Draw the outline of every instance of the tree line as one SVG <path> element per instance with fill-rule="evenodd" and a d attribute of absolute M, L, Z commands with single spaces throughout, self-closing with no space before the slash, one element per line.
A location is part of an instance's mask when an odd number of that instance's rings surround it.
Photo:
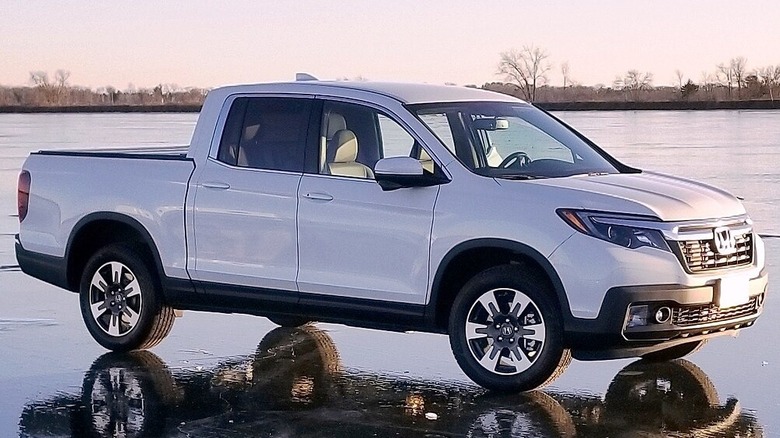
<path fill-rule="evenodd" d="M 112 86 L 107 86 L 94 89 L 70 85 L 69 80 L 71 75 L 70 71 L 58 69 L 51 78 L 46 71 L 31 71 L 29 78 L 30 86 L 14 87 L 0 87 L 0 107 L 54 107 L 77 106 L 132 106 L 201 105 L 208 90 L 200 88 L 182 88 L 174 84 L 162 83 L 152 88 L 136 88 L 130 84 L 125 90 L 120 90 Z"/>
<path fill-rule="evenodd" d="M 562 78 L 562 86 L 549 84 L 549 75 L 553 68 L 548 51 L 536 46 L 523 46 L 522 50 L 512 49 L 501 53 L 496 72 L 504 81 L 489 82 L 478 87 L 515 96 L 531 102 L 546 103 L 569 102 L 675 102 L 679 101 L 712 102 L 773 100 L 780 95 L 780 65 L 749 69 L 746 58 L 740 56 L 716 65 L 714 70 L 703 72 L 697 81 L 685 76 L 679 69 L 674 72 L 678 83 L 674 85 L 653 86 L 653 73 L 631 69 L 617 76 L 611 85 L 581 85 L 573 76 L 569 62 L 562 62 L 559 67 Z M 182 88 L 170 83 L 162 83 L 152 88 L 136 88 L 130 85 L 123 91 L 109 85 L 95 89 L 70 85 L 71 72 L 60 68 L 50 77 L 47 71 L 31 71 L 29 77 L 30 86 L 12 87 L 0 87 L 0 107 L 128 106 L 201 106 L 209 90 L 201 88 Z M 353 80 L 367 80 L 361 76 Z M 477 88 L 476 84 L 466 86 Z"/>
<path fill-rule="evenodd" d="M 612 102 L 623 101 L 646 102 L 699 101 L 714 101 L 775 100 L 780 92 L 780 65 L 772 65 L 751 69 L 747 68 L 747 59 L 740 56 L 716 65 L 714 71 L 702 73 L 698 81 L 688 78 L 679 70 L 674 71 L 678 82 L 675 86 L 653 86 L 653 73 L 631 69 L 616 77 L 610 86 L 603 85 L 587 86 L 579 84 L 572 78 L 571 69 L 568 62 L 564 62 L 559 66 L 563 81 L 563 86 L 549 86 L 548 75 L 553 67 L 547 50 L 532 45 L 500 53 L 497 74 L 503 77 L 504 82 L 485 83 L 482 88 L 513 95 L 532 102 Z"/>

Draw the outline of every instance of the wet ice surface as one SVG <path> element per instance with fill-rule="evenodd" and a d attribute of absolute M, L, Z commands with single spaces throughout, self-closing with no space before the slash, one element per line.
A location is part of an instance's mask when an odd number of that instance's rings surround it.
<path fill-rule="evenodd" d="M 0 431 L 3 435 L 56 436 L 80 435 L 90 431 L 107 436 L 376 436 L 589 436 L 690 434 L 720 436 L 778 435 L 776 382 L 780 351 L 765 339 L 773 332 L 771 316 L 780 310 L 777 299 L 768 302 L 765 317 L 738 338 L 718 338 L 688 360 L 648 366 L 629 360 L 606 362 L 574 362 L 565 375 L 546 390 L 510 396 L 487 393 L 469 382 L 454 362 L 445 336 L 420 334 L 400 334 L 322 324 L 295 329 L 277 328 L 264 318 L 189 312 L 176 321 L 172 334 L 153 351 L 126 355 L 105 353 L 87 334 L 78 315 L 76 297 L 16 273 L 4 274 L 1 308 L 18 316 L 20 323 L 0 332 L 0 389 L 4 395 L 0 415 Z M 777 259 L 773 260 L 771 276 L 777 274 Z M 435 414 L 436 420 L 426 419 L 426 414 Z"/>
<path fill-rule="evenodd" d="M 0 115 L 0 395 L 0 436 L 83 436 L 92 431 L 105 436 L 467 436 L 624 436 L 645 435 L 780 436 L 780 397 L 776 394 L 780 368 L 780 348 L 775 341 L 780 302 L 770 294 L 763 317 L 737 338 L 719 337 L 685 361 L 647 367 L 630 360 L 602 362 L 575 362 L 551 388 L 523 395 L 503 396 L 487 393 L 474 385 L 458 370 L 445 336 L 414 333 L 400 334 L 323 324 L 296 330 L 278 329 L 264 318 L 189 312 L 177 320 L 170 336 L 150 353 L 109 355 L 90 338 L 80 318 L 77 297 L 19 273 L 13 255 L 13 235 L 19 229 L 14 214 L 15 181 L 19 166 L 31 148 L 186 143 L 195 115 L 178 115 Z M 629 164 L 702 180 L 727 188 L 746 198 L 746 205 L 763 235 L 780 235 L 777 163 L 780 159 L 780 112 L 663 113 L 561 113 L 562 117 Z M 766 239 L 770 282 L 780 277 L 780 238 Z"/>

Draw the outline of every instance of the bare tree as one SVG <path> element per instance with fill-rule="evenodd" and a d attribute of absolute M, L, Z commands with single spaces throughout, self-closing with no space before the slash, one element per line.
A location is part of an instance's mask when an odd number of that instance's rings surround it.
<path fill-rule="evenodd" d="M 565 93 L 567 86 L 572 86 L 572 82 L 570 74 L 570 67 L 568 61 L 565 61 L 565 62 L 561 64 L 561 72 L 563 79 L 563 90 Z"/>
<path fill-rule="evenodd" d="M 549 56 L 546 50 L 532 46 L 525 46 L 519 51 L 514 49 L 501 53 L 501 59 L 498 66 L 498 74 L 503 74 L 507 80 L 518 85 L 526 99 L 531 102 L 535 101 L 536 95 L 536 89 L 541 86 L 546 82 L 546 73 L 552 68 L 551 64 L 546 60 Z"/>
<path fill-rule="evenodd" d="M 780 65 L 776 66 L 770 66 L 772 65 L 760 68 L 756 71 L 756 75 L 760 78 L 761 82 L 767 89 L 769 93 L 770 100 L 774 101 L 774 88 L 780 85 Z"/>
<path fill-rule="evenodd" d="M 630 70 L 621 78 L 617 78 L 615 82 L 616 88 L 624 90 L 646 90 L 652 87 L 653 76 L 651 72 L 642 73 L 637 70 Z"/>
<path fill-rule="evenodd" d="M 677 69 L 676 71 L 675 69 L 675 75 L 677 79 L 678 83 L 678 89 L 682 89 L 683 85 L 683 80 L 684 76 L 681 70 Z"/>
<path fill-rule="evenodd" d="M 115 100 L 117 95 L 117 89 L 110 85 L 105 87 L 105 91 L 111 105 L 115 104 Z"/>
<path fill-rule="evenodd" d="M 747 60 L 743 57 L 738 57 L 730 60 L 730 66 L 733 76 L 733 78 L 736 83 L 738 90 L 738 98 L 741 98 L 742 93 L 742 89 L 745 84 L 746 68 L 746 64 Z"/>
<path fill-rule="evenodd" d="M 72 72 L 62 69 L 58 69 L 55 73 L 55 84 L 58 88 L 62 89 L 68 87 L 68 80 Z"/>
<path fill-rule="evenodd" d="M 651 72 L 642 73 L 634 69 L 635 70 L 630 70 L 622 77 L 618 77 L 613 83 L 613 87 L 617 89 L 625 92 L 626 96 L 630 96 L 635 100 L 637 100 L 641 91 L 651 90 L 652 86 L 653 76 Z"/>
<path fill-rule="evenodd" d="M 30 81 L 34 86 L 42 88 L 49 88 L 51 85 L 49 81 L 48 73 L 44 71 L 31 71 L 30 74 Z"/>
<path fill-rule="evenodd" d="M 731 99 L 733 86 L 734 78 L 733 70 L 730 65 L 722 64 L 718 64 L 716 74 L 719 82 L 728 87 L 728 95 Z"/>
<path fill-rule="evenodd" d="M 708 72 L 703 71 L 701 75 L 701 89 L 707 93 L 712 94 L 718 82 L 717 74 L 714 75 Z"/>

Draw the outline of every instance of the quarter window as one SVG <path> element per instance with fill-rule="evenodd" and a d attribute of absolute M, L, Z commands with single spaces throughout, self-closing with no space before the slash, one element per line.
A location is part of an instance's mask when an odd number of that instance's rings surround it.
<path fill-rule="evenodd" d="M 304 152 L 306 144 L 307 132 L 312 103 L 309 99 L 295 98 L 260 98 L 242 97 L 234 100 L 224 126 L 218 156 L 219 161 L 235 166 L 260 169 L 302 172 L 304 167 Z"/>

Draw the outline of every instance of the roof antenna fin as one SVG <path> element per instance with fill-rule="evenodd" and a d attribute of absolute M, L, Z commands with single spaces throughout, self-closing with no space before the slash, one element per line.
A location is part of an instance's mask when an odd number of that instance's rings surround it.
<path fill-rule="evenodd" d="M 295 78 L 296 81 L 317 81 L 318 79 L 312 75 L 311 75 L 307 73 L 296 73 Z"/>

